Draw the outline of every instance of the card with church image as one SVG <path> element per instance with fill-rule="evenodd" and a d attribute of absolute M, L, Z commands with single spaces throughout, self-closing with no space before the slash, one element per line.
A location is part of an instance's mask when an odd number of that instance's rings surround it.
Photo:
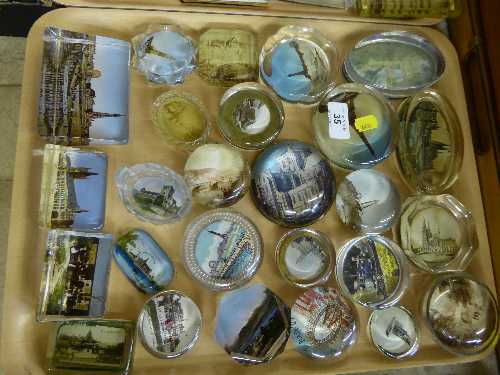
<path fill-rule="evenodd" d="M 123 144 L 128 142 L 128 119 L 130 44 L 126 41 L 102 36 L 74 32 L 53 27 L 45 28 L 43 39 L 43 52 L 39 100 L 38 133 L 50 143 L 68 145 L 107 144 Z"/>
<path fill-rule="evenodd" d="M 107 169 L 107 155 L 102 152 L 49 144 L 44 149 L 39 217 L 39 222 L 42 227 L 51 228 L 64 228 L 91 231 L 99 230 L 103 227 L 105 214 L 106 181 Z"/>
<path fill-rule="evenodd" d="M 111 235 L 104 234 L 57 230 L 49 230 L 47 237 L 45 252 L 45 259 L 37 311 L 37 318 L 38 322 L 53 321 L 80 318 L 98 318 L 104 314 L 113 239 Z"/>

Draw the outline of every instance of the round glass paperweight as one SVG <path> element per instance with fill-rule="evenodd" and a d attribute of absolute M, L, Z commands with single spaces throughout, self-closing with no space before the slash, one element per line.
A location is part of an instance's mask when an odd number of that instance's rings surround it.
<path fill-rule="evenodd" d="M 372 167 L 388 158 L 392 152 L 397 141 L 399 131 L 397 119 L 395 113 L 385 98 L 374 89 L 358 84 L 346 83 L 330 89 L 321 100 L 318 107 L 313 115 L 312 121 L 314 128 L 315 139 L 320 149 L 335 166 L 347 170 L 354 170 Z"/>
<path fill-rule="evenodd" d="M 183 255 L 184 263 L 189 274 L 196 280 L 206 287 L 213 290 L 225 290 L 237 288 L 250 280 L 256 273 L 262 262 L 262 239 L 258 228 L 245 216 L 235 211 L 223 209 L 209 211 L 196 218 L 185 230 L 183 245 Z"/>
<path fill-rule="evenodd" d="M 356 343 L 359 333 L 359 322 L 357 312 L 353 305 L 335 289 L 330 287 L 315 287 L 308 290 L 296 300 L 291 310 L 291 336 L 296 348 L 301 354 L 314 359 L 337 359 L 345 355 L 350 348 Z"/>
<path fill-rule="evenodd" d="M 470 275 L 463 273 L 450 273 L 442 275 L 435 280 L 424 298 L 422 306 L 424 320 L 434 339 L 445 349 L 455 354 L 462 355 L 475 355 L 492 349 L 496 346 L 499 336 L 499 314 L 497 302 L 488 287 L 474 279 Z"/>
<path fill-rule="evenodd" d="M 194 201 L 202 205 L 215 208 L 220 207 L 226 207 L 234 204 L 242 198 L 248 189 L 250 181 L 250 170 L 248 165 L 241 152 L 225 144 L 206 144 L 197 148 L 187 159 L 184 169 L 184 178 L 191 191 Z"/>
<path fill-rule="evenodd" d="M 187 93 L 174 90 L 162 94 L 154 101 L 152 109 L 152 116 L 153 124 L 158 133 L 167 144 L 177 149 L 189 151 L 206 142 L 210 133 L 211 125 L 210 117 L 205 107 L 199 99 Z"/>
<path fill-rule="evenodd" d="M 357 231 L 364 233 L 382 233 L 390 229 L 399 216 L 401 205 L 399 192 L 390 179 L 380 172 L 370 169 L 362 169 L 349 174 L 339 185 L 336 197 L 336 206 L 337 212 L 342 222 Z"/>
<path fill-rule="evenodd" d="M 414 317 L 409 310 L 401 306 L 394 306 L 389 308 L 380 310 L 373 310 L 368 321 L 368 335 L 371 342 L 377 350 L 389 358 L 398 359 L 405 359 L 414 356 L 418 350 L 419 344 L 419 335 L 418 326 Z"/>
<path fill-rule="evenodd" d="M 132 67 L 144 75 L 149 82 L 155 84 L 164 84 L 173 85 L 183 83 L 185 79 L 196 67 L 196 49 L 194 41 L 182 31 L 179 27 L 172 25 L 160 25 L 149 25 L 146 31 L 132 38 L 133 53 L 132 62 Z"/>
<path fill-rule="evenodd" d="M 272 142 L 281 132 L 284 122 L 284 110 L 280 100 L 268 87 L 255 83 L 243 83 L 234 86 L 227 90 L 221 99 L 220 104 L 218 127 L 221 133 L 226 140 L 233 145 L 240 148 L 250 150 L 262 149 Z"/>
<path fill-rule="evenodd" d="M 168 224 L 178 221 L 187 215 L 191 209 L 191 193 L 183 178 L 169 168 L 153 163 L 145 163 L 122 168 L 115 174 L 115 183 L 121 199 L 127 210 L 137 217 L 141 220 L 155 224 Z"/>
<path fill-rule="evenodd" d="M 200 311 L 198 307 L 192 299 L 180 292 L 172 290 L 160 292 L 149 299 L 144 305 L 139 315 L 137 323 L 137 333 L 140 340 L 146 350 L 153 356 L 163 359 L 169 359 L 179 357 L 192 349 L 198 340 L 201 332 L 202 323 L 202 319 Z"/>
<path fill-rule="evenodd" d="M 349 240 L 340 250 L 336 266 L 336 274 L 337 282 L 345 296 L 364 307 L 372 309 L 383 309 L 395 305 L 401 298 L 408 287 L 409 279 L 409 272 L 407 263 L 402 251 L 396 243 L 380 235 L 366 235 Z"/>
<path fill-rule="evenodd" d="M 413 264 L 423 271 L 433 273 L 457 271 L 464 271 L 467 267 L 478 246 L 477 232 L 471 212 L 463 206 L 461 202 L 451 195 L 446 194 L 437 196 L 431 195 L 423 195 L 408 198 L 403 205 L 399 223 L 394 229 L 394 236 L 400 244 L 404 252 Z"/>
<path fill-rule="evenodd" d="M 293 285 L 303 288 L 307 288 L 327 282 L 333 270 L 335 262 L 335 250 L 333 245 L 329 238 L 323 233 L 312 229 L 296 229 L 286 233 L 279 241 L 276 247 L 275 256 L 276 263 L 280 272 L 284 279 Z"/>
<path fill-rule="evenodd" d="M 261 51 L 259 62 L 261 77 L 265 83 L 273 89 L 279 97 L 288 102 L 310 104 L 316 103 L 328 87 L 335 80 L 338 63 L 338 56 L 334 44 L 328 40 L 316 29 L 302 26 L 291 25 L 283 27 L 266 41 Z"/>

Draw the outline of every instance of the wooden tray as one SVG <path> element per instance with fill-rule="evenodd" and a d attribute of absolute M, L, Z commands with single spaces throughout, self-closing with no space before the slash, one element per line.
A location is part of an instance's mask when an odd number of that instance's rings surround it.
<path fill-rule="evenodd" d="M 374 32 L 395 29 L 391 25 L 237 15 L 157 12 L 73 8 L 57 10 L 44 15 L 33 27 L 28 38 L 23 86 L 9 237 L 0 364 L 4 364 L 6 374 L 28 373 L 43 374 L 49 324 L 36 324 L 35 313 L 43 255 L 44 233 L 36 228 L 41 158 L 34 155 L 33 150 L 41 149 L 43 143 L 37 134 L 36 125 L 39 79 L 42 54 L 42 32 L 47 25 L 127 39 L 142 31 L 145 25 L 152 22 L 174 23 L 188 27 L 196 34 L 210 25 L 244 25 L 258 33 L 259 45 L 282 25 L 295 24 L 314 26 L 337 44 L 343 57 L 358 39 Z M 182 290 L 198 303 L 203 315 L 203 333 L 193 351 L 176 360 L 164 361 L 153 358 L 139 344 L 136 348 L 134 374 L 162 374 L 169 370 L 188 374 L 279 373 L 349 372 L 472 361 L 487 356 L 458 357 L 450 355 L 435 344 L 419 318 L 421 330 L 421 348 L 415 358 L 404 361 L 387 360 L 370 346 L 365 329 L 369 312 L 360 308 L 361 329 L 359 341 L 344 360 L 333 363 L 318 363 L 305 358 L 295 351 L 290 340 L 284 353 L 272 363 L 254 368 L 243 367 L 235 363 L 213 340 L 214 321 L 219 295 L 205 289 L 189 278 L 181 262 L 181 243 L 183 231 L 188 222 L 204 211 L 197 206 L 189 217 L 178 224 L 159 226 L 144 224 L 129 214 L 119 199 L 112 177 L 120 166 L 155 161 L 181 172 L 187 155 L 170 151 L 160 140 L 152 127 L 150 110 L 153 100 L 167 89 L 148 86 L 142 77 L 132 72 L 130 96 L 130 141 L 129 145 L 101 147 L 109 156 L 109 168 L 105 232 L 117 235 L 133 227 L 143 228 L 153 235 L 174 260 L 178 272 L 170 288 Z M 444 36 L 432 29 L 407 26 L 399 28 L 422 34 L 439 46 L 448 66 L 442 80 L 436 87 L 446 94 L 457 110 L 465 138 L 465 159 L 459 181 L 450 191 L 472 211 L 476 221 L 480 246 L 469 269 L 495 292 L 492 268 L 483 210 L 459 65 L 454 48 Z M 264 263 L 253 281 L 263 282 L 291 305 L 302 291 L 289 285 L 279 276 L 274 261 L 274 248 L 277 240 L 286 230 L 271 223 L 259 213 L 248 195 L 233 208 L 242 211 L 253 219 L 263 234 L 265 249 Z M 111 273 L 106 317 L 135 319 L 147 296 L 139 294 L 113 263 Z M 311 108 L 285 104 L 287 118 L 280 138 L 294 138 L 313 143 Z M 223 89 L 210 87 L 194 74 L 181 88 L 199 96 L 215 117 Z M 324 218 L 312 226 L 330 235 L 337 249 L 353 235 L 340 223 L 333 208 Z M 416 314 L 426 283 L 432 278 L 412 271 L 410 288 L 401 302 Z M 410 193 L 399 178 L 393 156 L 377 168 L 390 176 L 400 189 L 403 199 Z M 345 174 L 335 171 L 337 181 L 341 181 Z M 221 140 L 214 128 L 212 140 Z M 247 152 L 248 159 L 254 159 L 255 153 Z"/>

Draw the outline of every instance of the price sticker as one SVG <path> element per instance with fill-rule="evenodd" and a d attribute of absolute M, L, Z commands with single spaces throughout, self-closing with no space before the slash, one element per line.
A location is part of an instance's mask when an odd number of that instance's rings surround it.
<path fill-rule="evenodd" d="M 333 102 L 328 102 L 329 137 L 333 139 L 345 140 L 350 139 L 349 117 L 348 114 L 348 105 L 345 103 Z"/>
<path fill-rule="evenodd" d="M 364 132 L 370 130 L 372 130 L 378 128 L 378 123 L 377 119 L 375 115 L 369 115 L 358 118 L 355 119 L 355 128 L 360 132 Z"/>

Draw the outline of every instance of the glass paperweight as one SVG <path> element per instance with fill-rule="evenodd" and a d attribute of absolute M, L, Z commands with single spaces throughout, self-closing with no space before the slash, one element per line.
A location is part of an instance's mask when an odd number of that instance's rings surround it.
<path fill-rule="evenodd" d="M 164 359 L 169 359 L 179 357 L 192 349 L 198 340 L 200 335 L 202 324 L 202 319 L 200 311 L 198 307 L 192 299 L 178 291 L 168 290 L 159 293 L 150 298 L 143 307 L 139 315 L 137 323 L 137 328 L 138 336 L 145 349 L 153 356 Z"/>
<path fill-rule="evenodd" d="M 169 168 L 153 163 L 145 163 L 122 168 L 115 174 L 115 183 L 121 199 L 127 210 L 141 220 L 155 224 L 168 224 L 178 221 L 187 215 L 191 209 L 191 193 L 183 178 Z"/>
<path fill-rule="evenodd" d="M 434 339 L 445 349 L 457 355 L 472 355 L 484 352 L 494 348 L 498 342 L 499 334 L 499 314 L 497 302 L 489 289 L 483 284 L 477 281 L 467 274 L 463 273 L 449 273 L 441 276 L 435 280 L 424 298 L 422 307 L 424 320 Z"/>
<path fill-rule="evenodd" d="M 402 249 L 415 266 L 426 272 L 435 273 L 451 271 L 464 271 L 469 264 L 474 253 L 478 247 L 478 239 L 472 214 L 454 197 L 450 195 L 427 196 L 423 195 L 408 198 L 403 205 L 400 220 L 394 231 L 394 238 L 398 239 Z"/>
<path fill-rule="evenodd" d="M 418 350 L 419 344 L 419 335 L 418 326 L 414 317 L 407 309 L 401 306 L 395 306 L 385 309 L 372 311 L 368 323 L 368 334 L 371 342 L 379 352 L 390 358 L 397 359 L 405 359 L 414 356 Z"/>
<path fill-rule="evenodd" d="M 143 230 L 139 229 L 135 229 L 129 231 L 118 238 L 114 250 L 114 258 L 121 270 L 130 281 L 141 291 L 148 294 L 153 294 L 165 289 L 173 278 L 175 270 L 174 265 L 169 257 L 149 234 Z"/>
<path fill-rule="evenodd" d="M 253 33 L 249 31 L 238 29 L 233 29 L 213 28 L 207 30 L 201 35 L 199 40 L 198 61 L 197 73 L 205 80 L 211 84 L 218 86 L 232 86 L 241 82 L 254 81 L 258 80 L 258 54 L 257 50 L 256 39 Z"/>
<path fill-rule="evenodd" d="M 112 235 L 56 230 L 50 230 L 47 235 L 44 264 L 38 302 L 36 319 L 40 322 L 85 318 L 98 318 L 104 314 L 113 241 Z"/>
<path fill-rule="evenodd" d="M 397 118 L 392 108 L 382 95 L 374 89 L 358 84 L 343 84 L 329 90 L 321 100 L 312 120 L 316 142 L 321 150 L 336 167 L 348 170 L 355 170 L 365 168 L 370 168 L 388 158 L 393 150 L 399 131 Z"/>
<path fill-rule="evenodd" d="M 219 209 L 207 212 L 197 218 L 186 228 L 183 245 L 185 266 L 194 279 L 198 281 L 208 288 L 215 290 L 233 289 L 247 283 L 255 274 L 262 263 L 262 239 L 257 227 L 244 215 L 232 210 Z"/>
<path fill-rule="evenodd" d="M 425 90 L 406 100 L 401 104 L 398 110 L 401 131 L 396 153 L 399 170 L 401 175 L 409 187 L 418 192 L 430 194 L 437 194 L 441 193 L 453 185 L 457 178 L 462 165 L 464 149 L 464 143 L 462 131 L 459 119 L 450 102 L 434 90 Z"/>
<path fill-rule="evenodd" d="M 69 145 L 108 144 L 122 144 L 128 142 L 129 63 L 130 59 L 130 44 L 122 40 L 95 35 L 75 32 L 53 27 L 45 28 L 43 39 L 43 51 L 38 112 L 38 133 L 50 143 Z"/>
<path fill-rule="evenodd" d="M 351 51 L 345 60 L 343 68 L 347 80 L 367 85 L 379 90 L 388 97 L 399 98 L 410 96 L 432 85 L 440 80 L 445 70 L 445 60 L 439 49 L 428 40 L 421 36 L 413 33 L 402 31 L 390 31 L 371 35 L 359 41 Z"/>
<path fill-rule="evenodd" d="M 327 282 L 333 270 L 335 262 L 335 250 L 333 245 L 329 238 L 323 233 L 315 230 L 302 228 L 287 232 L 279 241 L 276 247 L 275 258 L 279 270 L 284 279 L 293 285 L 304 288 L 310 287 Z"/>
<path fill-rule="evenodd" d="M 244 83 L 234 86 L 227 90 L 221 99 L 220 106 L 218 123 L 219 129 L 224 138 L 234 146 L 244 149 L 251 150 L 263 149 L 278 137 L 283 127 L 285 116 L 284 110 L 280 99 L 275 95 L 273 91 L 266 87 L 257 83 Z"/>
<path fill-rule="evenodd" d="M 249 167 L 241 152 L 229 146 L 222 144 L 206 144 L 197 148 L 188 158 L 185 164 L 184 171 L 184 177 L 187 184 L 191 191 L 194 201 L 202 205 L 215 208 L 220 207 L 226 207 L 234 204 L 240 200 L 248 190 L 250 178 L 250 172 Z"/>
<path fill-rule="evenodd" d="M 236 290 L 223 295 L 219 303 L 217 312 L 215 334 L 215 340 L 234 360 L 241 364 L 248 365 L 256 365 L 266 363 L 272 360 L 282 353 L 290 335 L 290 310 L 284 302 L 263 284 L 254 284 L 254 285 Z"/>
<path fill-rule="evenodd" d="M 336 77 L 338 57 L 334 44 L 328 40 L 318 30 L 308 27 L 292 25 L 283 27 L 266 41 L 261 51 L 259 62 L 261 77 L 265 83 L 271 87 L 279 97 L 288 102 L 310 104 L 318 102 L 321 96 Z"/>
<path fill-rule="evenodd" d="M 189 151 L 206 142 L 210 132 L 211 124 L 210 117 L 206 109 L 199 99 L 189 94 L 182 92 L 173 90 L 160 95 L 153 104 L 152 111 L 152 116 L 153 124 L 158 133 L 166 143 L 176 149 Z"/>
<path fill-rule="evenodd" d="M 102 320 L 81 320 L 61 322 L 54 326 L 49 339 L 47 356 L 48 364 L 48 374 L 54 375 L 90 373 L 127 375 L 131 373 L 135 346 L 135 322 L 123 320 L 100 319 Z"/>
<path fill-rule="evenodd" d="M 337 282 L 345 296 L 364 307 L 372 309 L 383 309 L 395 305 L 400 299 L 408 286 L 409 278 L 409 272 L 407 263 L 402 251 L 396 243 L 380 235 L 366 235 L 349 240 L 340 250 L 336 268 L 336 274 Z"/>
<path fill-rule="evenodd" d="M 251 172 L 251 193 L 257 207 L 269 220 L 286 227 L 300 227 L 309 225 L 321 218 L 329 209 L 333 203 L 335 192 L 335 177 L 327 161 L 317 149 L 310 145 L 299 141 L 290 140 L 275 144 L 265 149 L 254 161 Z"/>
<path fill-rule="evenodd" d="M 342 222 L 357 231 L 364 233 L 382 233 L 390 229 L 399 216 L 401 207 L 400 196 L 397 189 L 390 179 L 380 172 L 369 169 L 362 169 L 351 173 L 340 183 L 336 197 L 336 206 L 337 212 Z"/>
<path fill-rule="evenodd" d="M 107 155 L 101 152 L 47 144 L 44 148 L 40 204 L 39 209 L 39 222 L 42 227 L 51 228 L 67 228 L 90 231 L 102 229 L 104 223 L 107 170 Z"/>
<path fill-rule="evenodd" d="M 162 84 L 173 85 L 183 83 L 185 79 L 196 67 L 196 48 L 195 43 L 189 36 L 185 35 L 181 29 L 173 25 L 149 25 L 146 31 L 132 38 L 133 53 L 132 66 L 139 72 L 145 76 L 148 81 L 154 84 Z"/>
<path fill-rule="evenodd" d="M 291 310 L 291 336 L 297 350 L 304 355 L 316 359 L 337 359 L 344 355 L 356 342 L 359 334 L 359 324 L 357 312 L 350 302 L 343 298 L 336 289 L 328 287 L 316 287 L 308 290 L 296 300 Z"/>

